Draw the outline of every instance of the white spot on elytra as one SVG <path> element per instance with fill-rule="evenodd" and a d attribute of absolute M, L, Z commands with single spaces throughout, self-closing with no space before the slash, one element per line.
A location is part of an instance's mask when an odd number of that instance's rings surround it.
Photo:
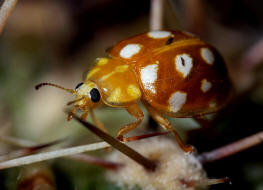
<path fill-rule="evenodd" d="M 174 93 L 170 96 L 169 101 L 170 109 L 172 112 L 176 112 L 180 110 L 183 105 L 185 104 L 187 96 L 187 93 L 181 92 L 182 91 L 178 91 Z"/>
<path fill-rule="evenodd" d="M 184 78 L 188 76 L 191 71 L 192 67 L 193 67 L 193 63 L 192 63 L 193 61 L 191 57 L 189 56 L 191 55 L 185 54 L 180 54 L 182 55 L 177 55 L 175 58 L 175 60 L 176 70 L 182 74 Z"/>
<path fill-rule="evenodd" d="M 171 32 L 167 31 L 150 31 L 152 32 L 148 32 L 148 36 L 152 38 L 158 39 L 159 38 L 165 38 L 170 36 L 171 34 Z"/>
<path fill-rule="evenodd" d="M 203 59 L 204 59 L 207 64 L 212 65 L 213 63 L 215 58 L 214 57 L 213 53 L 210 49 L 206 48 L 202 48 L 201 51 L 201 55 Z"/>
<path fill-rule="evenodd" d="M 139 52 L 141 48 L 141 45 L 139 44 L 129 44 L 127 45 L 121 49 L 120 54 L 121 57 L 124 58 L 131 58 L 131 57 Z"/>
<path fill-rule="evenodd" d="M 141 80 L 145 89 L 147 89 L 153 92 L 153 93 L 157 92 L 155 90 L 154 84 L 157 78 L 158 64 L 152 64 L 147 66 L 142 69 L 141 70 L 140 72 L 141 76 Z"/>
<path fill-rule="evenodd" d="M 204 78 L 201 82 L 201 89 L 204 93 L 210 90 L 212 86 L 212 83 L 208 81 L 205 79 Z"/>

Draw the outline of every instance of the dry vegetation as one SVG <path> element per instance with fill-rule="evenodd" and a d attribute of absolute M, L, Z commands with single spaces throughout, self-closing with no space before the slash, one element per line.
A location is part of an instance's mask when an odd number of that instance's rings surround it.
<path fill-rule="evenodd" d="M 262 140 L 263 76 L 262 61 L 263 49 L 262 32 L 263 28 L 261 8 L 263 4 L 260 0 L 251 2 L 243 0 L 238 2 L 231 0 L 214 1 L 204 0 L 162 0 L 143 1 L 101 0 L 91 1 L 57 0 L 24 1 L 6 0 L 0 3 L 0 110 L 0 150 L 1 156 L 0 189 L 73 189 L 115 189 L 131 187 L 137 189 L 195 189 L 202 186 L 221 182 L 225 180 L 207 180 L 213 178 L 230 177 L 233 185 L 223 184 L 212 186 L 211 189 L 253 189 L 258 190 L 263 188 L 263 171 Z M 198 122 L 191 119 L 169 119 L 190 144 L 194 144 L 200 155 L 184 155 L 168 135 L 149 138 L 132 143 L 131 147 L 149 160 L 158 160 L 157 169 L 153 172 L 145 171 L 143 163 L 137 163 L 115 150 L 108 151 L 110 144 L 101 141 L 76 121 L 66 122 L 65 103 L 74 98 L 54 89 L 44 89 L 40 92 L 34 91 L 34 85 L 41 81 L 56 82 L 64 86 L 73 87 L 81 80 L 81 74 L 92 66 L 95 59 L 106 55 L 104 50 L 116 42 L 138 33 L 161 28 L 183 29 L 196 34 L 216 47 L 224 56 L 237 94 L 230 105 L 217 115 L 209 116 L 209 122 L 203 119 Z M 95 112 L 99 119 L 105 123 L 111 135 L 115 137 L 118 127 L 133 120 L 121 109 L 102 108 Z M 152 120 L 144 119 L 141 129 L 135 130 L 139 135 L 156 129 Z M 228 156 L 247 148 L 252 148 L 239 154 L 214 162 L 208 163 Z M 41 164 L 24 165 L 44 160 Z M 7 169 L 6 168 L 22 165 L 26 166 Z M 93 151 L 88 154 L 78 154 Z M 200 124 L 205 127 L 200 129 Z"/>

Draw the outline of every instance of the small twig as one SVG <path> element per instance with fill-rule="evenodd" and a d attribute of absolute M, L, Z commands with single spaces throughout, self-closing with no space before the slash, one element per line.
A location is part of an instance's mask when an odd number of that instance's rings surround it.
<path fill-rule="evenodd" d="M 163 1 L 165 0 L 151 0 L 150 17 L 150 28 L 151 32 L 153 30 L 159 30 L 163 28 Z"/>
<path fill-rule="evenodd" d="M 222 159 L 224 158 L 240 152 L 247 149 L 259 144 L 263 142 L 263 131 L 256 134 L 245 138 L 227 145 L 217 149 L 213 150 L 209 152 L 205 152 L 199 155 L 198 158 L 199 159 L 201 163 L 205 164 L 206 163 L 213 162 L 217 160 Z"/>
<path fill-rule="evenodd" d="M 16 190 L 54 190 L 58 188 L 56 188 L 55 177 L 51 169 L 47 164 L 46 164 L 40 163 L 42 164 L 36 164 L 21 168 L 19 172 L 19 177 L 17 178 L 16 185 Z"/>
<path fill-rule="evenodd" d="M 104 142 L 99 142 L 101 143 L 97 143 L 86 145 L 78 146 L 51 151 L 49 152 L 41 153 L 34 155 L 27 156 L 11 160 L 6 161 L 4 162 L 0 162 L 0 169 L 4 169 L 13 167 L 25 165 L 43 161 L 56 158 L 67 156 L 71 155 L 85 152 L 90 151 L 106 148 L 110 147 L 110 145 L 108 143 Z"/>
<path fill-rule="evenodd" d="M 42 148 L 46 148 L 40 145 L 37 146 L 37 143 L 31 141 L 20 139 L 16 137 L 2 136 L 0 136 L 0 141 L 17 146 L 22 147 L 23 149 L 15 151 L 12 152 L 6 155 L 0 156 L 0 161 L 3 161 L 13 159 L 21 156 L 25 156 L 33 153 L 36 151 L 40 150 L 41 149 L 36 149 L 36 147 Z M 69 159 L 80 161 L 104 167 L 105 168 L 115 170 L 122 166 L 121 164 L 105 160 L 102 159 L 98 157 L 92 156 L 85 154 L 75 154 L 77 155 L 73 155 L 66 157 Z M 50 145 L 50 142 L 49 144 L 46 145 Z"/>
<path fill-rule="evenodd" d="M 0 141 L 4 142 L 5 143 L 20 147 L 29 147 L 37 145 L 36 143 L 26 140 L 17 138 L 17 137 L 6 136 L 0 135 Z"/>
<path fill-rule="evenodd" d="M 122 164 L 109 161 L 102 159 L 98 157 L 93 156 L 86 154 L 75 154 L 77 155 L 73 155 L 66 157 L 73 160 L 80 161 L 86 163 L 92 164 L 104 167 L 105 168 L 115 170 L 123 166 Z"/>
<path fill-rule="evenodd" d="M 254 69 L 258 64 L 262 63 L 263 59 L 263 38 L 261 38 L 261 39 L 252 45 L 252 47 L 250 47 L 241 59 L 241 63 L 240 61 L 241 66 L 245 69 Z"/>
<path fill-rule="evenodd" d="M 134 150 L 123 143 L 122 143 L 108 134 L 104 132 L 98 128 L 92 125 L 73 115 L 73 117 L 81 123 L 92 132 L 102 139 L 108 143 L 113 147 L 135 161 L 146 169 L 150 171 L 154 171 L 156 167 L 156 163 L 146 158 L 139 153 Z"/>
<path fill-rule="evenodd" d="M 184 185 L 189 188 L 194 187 L 203 187 L 207 186 L 214 185 L 222 183 L 231 183 L 230 179 L 227 177 L 223 178 L 217 179 L 206 179 L 198 180 L 194 180 L 190 179 L 192 180 L 181 179 L 180 182 Z"/>
<path fill-rule="evenodd" d="M 182 0 L 183 8 L 183 15 L 184 19 L 183 19 L 186 24 L 183 25 L 191 32 L 195 34 L 197 34 L 201 36 L 204 36 L 206 28 L 206 19 L 205 21 L 206 16 L 206 12 L 204 9 L 202 0 Z"/>
<path fill-rule="evenodd" d="M 56 158 L 69 156 L 70 157 L 73 155 L 73 157 L 75 157 L 74 155 L 77 154 L 86 152 L 91 151 L 108 148 L 112 146 L 111 145 L 105 142 L 99 142 L 101 143 L 97 143 L 86 145 L 84 145 L 67 148 L 37 154 L 18 158 L 2 162 L 0 162 L 0 169 L 5 169 L 18 166 L 26 165 L 34 163 L 48 160 Z M 145 135 L 141 136 L 144 138 L 138 138 L 137 140 L 154 136 L 168 134 L 168 132 L 165 132 L 161 133 L 157 133 Z M 27 141 L 29 143 L 36 144 L 33 142 Z"/>
<path fill-rule="evenodd" d="M 8 18 L 15 7 L 15 6 L 17 2 L 17 0 L 5 0 L 2 5 L 0 9 L 0 34 L 1 34 L 6 23 Z"/>
<path fill-rule="evenodd" d="M 43 144 L 37 145 L 32 146 L 23 148 L 22 149 L 11 152 L 8 154 L 0 156 L 0 161 L 3 161 L 13 159 L 18 157 L 23 156 L 29 155 L 41 150 L 57 144 L 63 141 L 63 139 L 59 139 L 61 140 L 58 140 L 51 142 Z"/>

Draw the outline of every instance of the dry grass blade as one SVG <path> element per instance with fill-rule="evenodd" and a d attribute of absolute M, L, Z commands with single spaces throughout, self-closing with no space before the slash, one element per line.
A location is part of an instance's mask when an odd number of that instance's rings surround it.
<path fill-rule="evenodd" d="M 18 158 L 6 161 L 4 161 L 0 162 L 0 169 L 5 169 L 13 167 L 21 166 L 48 160 L 61 157 L 71 156 L 76 154 L 102 149 L 109 148 L 111 145 L 105 142 L 101 142 L 99 143 L 95 143 L 87 145 L 84 145 L 67 148 L 52 151 L 41 153 L 40 153 L 33 155 L 25 156 Z M 154 136 L 167 134 L 169 132 L 165 132 L 161 133 L 157 133 L 146 135 L 140 136 L 143 138 L 138 138 L 137 140 Z M 21 146 L 21 144 L 17 144 L 17 141 L 15 137 L 14 140 L 15 138 L 14 144 L 17 145 Z M 36 143 L 30 142 L 27 143 L 27 145 L 30 144 L 34 144 Z M 153 163 L 147 159 L 147 162 Z M 32 146 L 35 148 L 39 146 Z M 119 142 L 118 140 L 118 143 L 123 144 Z M 113 138 L 115 141 L 117 140 Z M 44 145 L 39 145 L 42 146 Z"/>
<path fill-rule="evenodd" d="M 0 34 L 1 34 L 6 23 L 8 18 L 15 7 L 15 6 L 17 2 L 17 0 L 5 0 L 2 5 L 0 9 Z"/>
<path fill-rule="evenodd" d="M 201 0 L 186 0 L 182 1 L 184 11 L 184 15 L 183 15 L 185 24 L 184 24 L 190 32 L 191 32 L 200 36 L 201 36 L 205 35 L 206 31 L 205 31 L 207 26 L 206 25 L 206 11 L 204 11 L 204 7 L 203 3 L 205 3 Z"/>
<path fill-rule="evenodd" d="M 146 158 L 137 152 L 126 145 L 122 143 L 116 139 L 106 133 L 94 126 L 82 120 L 74 115 L 74 118 L 84 125 L 84 126 L 90 130 L 95 134 L 115 148 L 119 151 L 126 155 L 130 158 L 137 162 L 137 163 L 141 165 L 146 169 L 152 171 L 154 171 L 156 167 L 156 163 Z"/>
<path fill-rule="evenodd" d="M 263 141 L 263 131 L 258 133 L 240 140 L 227 145 L 211 151 L 209 152 L 205 152 L 199 155 L 198 158 L 203 164 L 216 161 L 217 160 L 222 159 L 224 158 L 240 152 L 247 149 L 262 143 Z"/>
<path fill-rule="evenodd" d="M 150 30 L 161 30 L 163 27 L 163 1 L 165 0 L 151 0 L 151 6 L 150 10 L 151 8 L 150 19 Z"/>
<path fill-rule="evenodd" d="M 240 63 L 244 68 L 247 72 L 247 69 L 255 69 L 255 67 L 262 63 L 263 57 L 263 38 L 262 38 L 254 44 L 249 48 L 242 58 Z"/>
<path fill-rule="evenodd" d="M 20 139 L 19 139 L 16 137 L 8 136 L 0 135 L 0 140 L 1 142 L 15 146 L 22 147 L 29 147 L 36 146 L 36 143 L 31 142 L 31 141 Z"/>
<path fill-rule="evenodd" d="M 47 148 L 51 146 L 55 145 L 63 141 L 62 138 L 61 140 L 57 140 L 52 142 L 47 143 L 33 146 L 29 147 L 23 148 L 22 149 L 11 152 L 9 154 L 0 156 L 0 161 L 3 161 L 12 159 L 22 156 L 24 156 L 32 154 L 45 148 Z"/>
<path fill-rule="evenodd" d="M 55 177 L 51 169 L 48 165 L 49 164 L 42 163 L 38 163 L 40 164 L 33 164 L 29 166 L 21 168 L 19 172 L 19 176 L 17 179 L 16 186 L 16 190 L 57 190 L 56 186 Z"/>
<path fill-rule="evenodd" d="M 109 161 L 96 157 L 90 155 L 84 154 L 75 154 L 77 155 L 72 155 L 66 158 L 68 158 L 73 160 L 80 161 L 86 163 L 92 164 L 104 167 L 105 168 L 115 170 L 123 166 L 122 164 Z"/>
<path fill-rule="evenodd" d="M 61 157 L 68 156 L 72 155 L 89 151 L 91 151 L 106 148 L 111 146 L 108 143 L 104 142 L 99 142 L 101 143 L 96 143 L 92 144 L 79 146 L 57 150 L 41 153 L 34 155 L 26 156 L 10 160 L 2 162 L 0 162 L 0 169 L 4 169 L 13 167 L 25 165 L 43 161 Z"/>
<path fill-rule="evenodd" d="M 222 183 L 231 183 L 230 179 L 227 176 L 226 178 L 214 179 L 210 179 L 194 180 L 189 180 L 181 179 L 180 182 L 184 185 L 189 188 L 194 187 L 203 187 L 207 186 L 214 185 Z"/>

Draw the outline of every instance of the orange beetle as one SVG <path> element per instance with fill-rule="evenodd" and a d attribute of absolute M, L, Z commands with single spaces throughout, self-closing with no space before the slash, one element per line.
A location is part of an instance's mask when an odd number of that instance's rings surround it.
<path fill-rule="evenodd" d="M 144 116 L 138 104 L 139 100 L 143 103 L 153 118 L 164 128 L 168 130 L 172 130 L 176 136 L 179 144 L 185 151 L 191 151 L 191 147 L 184 145 L 178 134 L 171 125 L 162 115 L 162 114 L 174 117 L 191 117 L 216 112 L 226 104 L 229 99 L 231 92 L 231 85 L 223 59 L 217 51 L 211 46 L 190 34 L 178 31 L 153 31 L 142 34 L 129 38 L 118 43 L 109 51 L 110 58 L 99 58 L 95 66 L 91 69 L 82 83 L 78 84 L 75 90 L 67 89 L 57 85 L 49 83 L 42 83 L 36 86 L 37 90 L 40 86 L 47 85 L 55 86 L 68 91 L 76 96 L 76 100 L 69 103 L 74 103 L 74 107 L 69 115 L 68 119 L 71 119 L 72 115 L 76 110 L 80 110 L 84 111 L 81 119 L 85 119 L 89 111 L 93 119 L 97 126 L 104 130 L 103 125 L 97 120 L 92 111 L 96 107 L 100 105 L 105 104 L 111 107 L 122 107 L 126 109 L 128 113 L 136 118 L 136 121 L 121 128 L 118 133 L 118 139 L 125 141 L 124 135 L 138 126 L 141 122 Z"/>

